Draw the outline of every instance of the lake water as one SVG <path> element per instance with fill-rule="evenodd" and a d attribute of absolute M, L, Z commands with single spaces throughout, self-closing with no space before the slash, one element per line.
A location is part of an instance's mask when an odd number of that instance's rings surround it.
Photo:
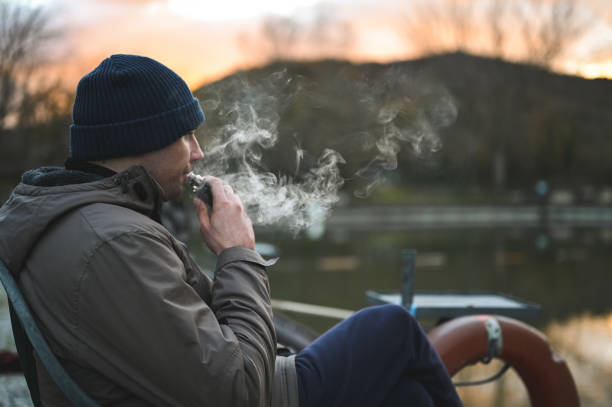
<path fill-rule="evenodd" d="M 331 223 L 295 237 L 270 230 L 257 230 L 260 251 L 271 254 L 274 250 L 281 260 L 269 270 L 273 298 L 352 310 L 367 306 L 365 291 L 370 290 L 400 290 L 402 249 L 417 250 L 415 281 L 416 291 L 483 291 L 508 294 L 541 305 L 541 313 L 537 318 L 526 321 L 546 334 L 555 350 L 565 358 L 575 378 L 583 407 L 612 406 L 612 386 L 608 383 L 612 373 L 612 304 L 610 266 L 612 259 L 612 227 L 524 227 L 520 226 L 457 228 L 401 228 L 374 224 L 367 228 L 355 229 L 338 226 Z M 527 406 L 525 388 L 511 369 L 501 380 L 487 385 L 460 389 L 466 406 Z M 23 380 L 16 376 L 0 376 L 0 406 L 28 405 Z M 335 324 L 337 319 L 291 313 L 289 315 L 321 332 Z M 460 373 L 460 380 L 480 379 L 494 373 L 500 364 L 495 361 L 487 366 L 477 366 Z M 5 302 L 0 302 L 0 348 L 12 347 Z M 195 239 L 189 243 L 198 261 L 207 269 L 214 265 L 214 258 L 202 250 L 202 244 Z M 427 329 L 433 321 L 422 321 Z"/>
<path fill-rule="evenodd" d="M 612 406 L 612 297 L 611 293 L 612 229 L 599 227 L 580 228 L 571 226 L 539 228 L 424 228 L 397 230 L 393 227 L 372 225 L 369 231 L 331 226 L 316 240 L 303 237 L 294 240 L 275 233 L 260 231 L 258 239 L 277 245 L 280 261 L 269 272 L 273 298 L 355 310 L 367 305 L 365 294 L 367 290 L 400 291 L 402 249 L 417 250 L 415 277 L 415 291 L 482 291 L 506 294 L 539 304 L 542 308 L 539 317 L 525 321 L 546 334 L 555 350 L 565 358 L 577 384 L 582 406 Z M 525 389 L 515 373 L 511 369 L 499 381 L 486 385 L 459 389 L 466 406 L 529 406 Z M 461 371 L 457 380 L 481 379 L 496 373 L 502 363 L 494 362 L 487 366 L 481 365 Z M 321 332 L 338 321 L 334 319 L 292 314 L 296 318 Z M 423 324 L 427 329 L 434 322 L 425 320 Z"/>

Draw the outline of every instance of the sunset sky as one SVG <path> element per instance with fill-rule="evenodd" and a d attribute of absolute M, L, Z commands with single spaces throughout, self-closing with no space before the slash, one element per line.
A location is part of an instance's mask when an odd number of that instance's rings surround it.
<path fill-rule="evenodd" d="M 290 18 L 303 28 L 304 34 L 290 46 L 290 56 L 301 58 L 333 57 L 346 58 L 358 62 L 374 61 L 385 62 L 419 56 L 419 50 L 407 39 L 409 35 L 405 27 L 408 21 L 415 21 L 415 10 L 412 6 L 419 0 L 329 0 L 324 3 L 317 0 L 206 1 L 202 0 L 22 0 L 22 2 L 42 6 L 48 10 L 52 25 L 65 33 L 57 45 L 61 53 L 61 72 L 67 82 L 73 82 L 97 65 L 104 57 L 116 53 L 131 53 L 150 56 L 164 63 L 179 73 L 193 87 L 221 77 L 235 70 L 262 64 L 273 54 L 271 42 L 263 37 L 261 27 L 263 19 L 271 16 Z M 577 14 L 588 29 L 581 40 L 573 44 L 554 66 L 556 71 L 588 77 L 612 77 L 612 0 L 576 0 Z M 507 38 L 504 55 L 508 59 L 517 59 L 520 40 Z M 472 51 L 487 47 L 472 39 L 466 49 Z M 456 0 L 478 4 L 475 10 L 492 0 Z M 313 27 L 319 27 L 318 33 L 306 32 Z"/>

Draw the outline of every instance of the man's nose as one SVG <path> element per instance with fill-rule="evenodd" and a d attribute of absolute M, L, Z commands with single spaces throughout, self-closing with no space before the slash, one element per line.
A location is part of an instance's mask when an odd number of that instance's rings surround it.
<path fill-rule="evenodd" d="M 191 149 L 191 153 L 190 160 L 192 161 L 196 161 L 202 159 L 204 156 L 203 152 L 200 147 L 198 142 L 195 136 L 192 137 Z"/>

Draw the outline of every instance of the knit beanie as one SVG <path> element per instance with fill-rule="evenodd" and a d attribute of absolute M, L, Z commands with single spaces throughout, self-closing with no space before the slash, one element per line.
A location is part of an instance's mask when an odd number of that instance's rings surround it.
<path fill-rule="evenodd" d="M 73 111 L 73 123 L 70 127 L 70 157 L 76 160 L 101 159 L 135 155 L 160 149 L 172 143 L 198 126 L 206 119 L 197 99 L 193 96 L 186 83 L 174 72 L 155 60 L 141 56 L 119 54 L 105 59 L 94 70 L 83 77 L 78 84 Z"/>

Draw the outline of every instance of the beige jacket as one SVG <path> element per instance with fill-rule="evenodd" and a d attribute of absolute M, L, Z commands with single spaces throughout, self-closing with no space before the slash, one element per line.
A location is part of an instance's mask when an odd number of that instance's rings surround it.
<path fill-rule="evenodd" d="M 244 248 L 226 249 L 218 258 L 213 280 L 209 279 L 192 260 L 183 244 L 177 240 L 157 221 L 161 202 L 159 185 L 140 167 L 134 167 L 123 173 L 93 182 L 72 183 L 82 175 L 62 169 L 44 168 L 27 174 L 0 211 L 0 256 L 18 278 L 24 294 L 53 350 L 69 373 L 86 393 L 102 404 L 117 406 L 298 406 L 294 359 L 276 357 L 276 343 L 265 260 L 255 252 Z M 61 406 L 69 404 L 38 363 L 39 386 L 44 405 Z"/>

